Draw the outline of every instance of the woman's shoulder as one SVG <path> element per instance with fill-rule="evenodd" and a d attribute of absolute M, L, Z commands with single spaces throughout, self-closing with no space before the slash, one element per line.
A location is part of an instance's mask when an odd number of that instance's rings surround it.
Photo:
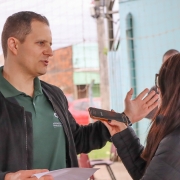
<path fill-rule="evenodd" d="M 176 151 L 177 153 L 177 150 L 180 154 L 180 128 L 178 128 L 163 138 L 159 145 L 158 150 L 157 148 L 156 154 L 161 153 L 163 152 L 161 151 Z"/>
<path fill-rule="evenodd" d="M 178 128 L 176 129 L 163 138 L 162 142 L 165 141 L 171 141 L 169 140 L 173 141 L 177 141 L 179 138 L 179 143 L 180 141 L 180 128 Z"/>

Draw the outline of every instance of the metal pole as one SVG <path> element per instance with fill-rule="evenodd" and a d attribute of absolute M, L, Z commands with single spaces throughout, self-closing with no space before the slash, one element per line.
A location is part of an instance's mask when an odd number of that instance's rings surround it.
<path fill-rule="evenodd" d="M 110 106 L 109 95 L 109 87 L 108 70 L 107 55 L 104 51 L 107 46 L 107 44 L 105 41 L 106 33 L 105 35 L 105 30 L 104 17 L 103 17 L 100 15 L 97 19 L 97 28 L 98 42 L 99 54 L 99 58 L 100 76 L 100 84 L 101 102 L 101 106 L 104 110 L 105 109 L 109 110 Z M 100 1 L 95 1 L 95 6 L 100 8 L 100 14 L 103 14 L 103 7 L 100 7 Z"/>

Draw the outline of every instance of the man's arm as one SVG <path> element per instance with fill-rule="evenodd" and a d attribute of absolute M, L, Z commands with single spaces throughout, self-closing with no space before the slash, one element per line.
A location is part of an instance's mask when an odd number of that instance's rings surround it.
<path fill-rule="evenodd" d="M 74 139 L 77 154 L 84 153 L 89 153 L 91 150 L 103 148 L 107 141 L 111 141 L 110 138 L 111 137 L 109 132 L 105 125 L 102 122 L 98 121 L 94 123 L 91 123 L 87 125 L 78 125 L 69 111 L 69 116 L 70 124 Z"/>
<path fill-rule="evenodd" d="M 7 173 L 8 175 L 8 172 L 7 172 L 0 172 L 0 180 L 4 180 Z"/>

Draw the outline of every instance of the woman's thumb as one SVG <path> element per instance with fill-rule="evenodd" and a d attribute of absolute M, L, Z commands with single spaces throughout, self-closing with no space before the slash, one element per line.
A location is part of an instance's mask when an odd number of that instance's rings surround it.
<path fill-rule="evenodd" d="M 126 95 L 125 101 L 127 101 L 131 100 L 133 93 L 133 89 L 131 88 L 130 90 Z"/>

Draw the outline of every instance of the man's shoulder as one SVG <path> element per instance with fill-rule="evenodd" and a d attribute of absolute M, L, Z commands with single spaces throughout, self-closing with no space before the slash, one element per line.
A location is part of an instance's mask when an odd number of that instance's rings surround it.
<path fill-rule="evenodd" d="M 48 83 L 44 81 L 40 80 L 42 88 L 46 90 L 50 90 L 55 91 L 53 90 L 58 91 L 63 93 L 61 89 L 58 87 L 54 85 Z"/>
<path fill-rule="evenodd" d="M 60 88 L 56 86 L 43 81 L 39 81 L 41 82 L 42 89 L 44 92 L 49 98 L 54 100 L 54 102 L 65 102 L 66 105 L 67 103 L 67 99 L 63 92 Z"/>

